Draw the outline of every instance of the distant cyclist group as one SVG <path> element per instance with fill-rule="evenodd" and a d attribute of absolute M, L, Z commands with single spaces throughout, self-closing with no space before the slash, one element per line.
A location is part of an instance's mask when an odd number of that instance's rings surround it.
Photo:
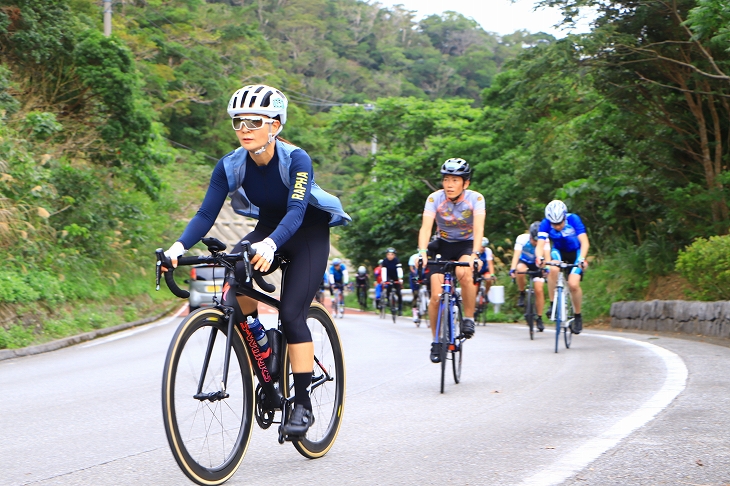
<path fill-rule="evenodd" d="M 351 219 L 338 200 L 315 184 L 312 160 L 305 151 L 279 136 L 287 120 L 288 99 L 280 90 L 264 85 L 247 85 L 233 93 L 227 108 L 240 147 L 221 158 L 212 172 L 209 187 L 198 212 L 167 251 L 157 251 L 157 280 L 165 272 L 165 281 L 177 296 L 184 295 L 171 276 L 176 266 L 202 262 L 226 267 L 222 296 L 211 309 L 198 309 L 183 320 L 169 349 L 164 382 L 163 407 L 168 440 L 181 467 L 189 477 L 200 484 L 220 484 L 236 471 L 250 438 L 251 416 L 263 428 L 279 423 L 279 442 L 291 441 L 304 456 L 314 458 L 326 454 L 338 434 L 344 400 L 344 363 L 339 337 L 332 317 L 343 318 L 345 311 L 345 291 L 352 288 L 346 264 L 341 258 L 330 259 L 329 227 L 350 223 Z M 484 194 L 471 189 L 473 170 L 462 158 L 449 158 L 440 167 L 442 188 L 426 196 L 415 253 L 407 261 L 413 320 L 418 323 L 427 315 L 432 337 L 430 361 L 441 364 L 442 393 L 447 355 L 452 363 L 455 382 L 460 382 L 462 345 L 475 334 L 475 315 L 495 277 L 494 255 L 484 234 L 487 210 Z M 518 306 L 526 306 L 534 292 L 537 330 L 544 331 L 542 317 L 545 310 L 544 273 L 553 299 L 552 314 L 559 326 L 565 302 L 561 292 L 566 279 L 574 313 L 569 326 L 572 334 L 582 332 L 581 285 L 590 246 L 584 223 L 558 199 L 546 205 L 544 219 L 531 223 L 528 232 L 517 237 L 509 272 L 519 288 Z M 403 312 L 404 269 L 395 248 L 389 246 L 373 271 L 374 301 L 377 309 L 389 305 L 394 319 Z M 256 227 L 234 246 L 231 253 L 225 254 L 226 244 L 206 237 L 227 198 L 237 214 L 258 220 Z M 366 266 L 360 265 L 354 279 L 360 307 L 366 310 L 371 283 Z M 258 301 L 279 309 L 278 329 L 265 330 L 259 320 Z M 279 300 L 253 289 L 252 279 L 267 293 L 275 288 L 260 278 L 279 268 L 283 269 Z M 233 405 L 240 407 L 238 432 L 231 434 L 216 403 L 224 410 Z M 210 257 L 182 257 L 201 240 L 208 247 Z M 176 364 L 187 352 L 200 359 L 190 370 Z M 200 411 L 211 411 L 216 420 L 196 421 Z M 188 345 L 201 329 L 206 333 L 198 346 Z M 330 293 L 331 314 L 323 306 L 326 289 Z M 220 458 L 212 458 L 211 445 L 220 446 Z M 192 371 L 192 380 L 184 382 L 177 375 Z M 220 437 L 237 437 L 233 447 Z M 255 391 L 251 382 L 254 373 L 259 383 Z M 274 423 L 274 413 L 282 413 L 280 421 Z M 239 370 L 229 376 L 229 366 Z M 317 431 L 309 429 L 317 421 Z"/>

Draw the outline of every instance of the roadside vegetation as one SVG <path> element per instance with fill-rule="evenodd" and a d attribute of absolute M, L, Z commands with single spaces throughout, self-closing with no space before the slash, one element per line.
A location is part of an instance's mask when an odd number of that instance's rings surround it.
<path fill-rule="evenodd" d="M 520 32 L 501 37 L 484 31 L 475 22 L 451 11 L 415 22 L 413 12 L 355 0 L 222 1 L 184 0 L 115 3 L 113 36 L 101 35 L 101 8 L 92 0 L 0 0 L 0 274 L 0 347 L 17 347 L 149 315 L 175 302 L 168 292 L 153 292 L 152 251 L 174 239 L 200 202 L 214 161 L 235 147 L 225 109 L 229 94 L 243 83 L 268 83 L 282 88 L 292 100 L 285 136 L 313 154 L 319 184 L 342 197 L 355 224 L 336 230 L 335 241 L 351 262 L 373 265 L 387 246 L 396 246 L 403 256 L 414 250 L 424 198 L 439 186 L 437 167 L 446 157 L 462 156 L 475 166 L 473 186 L 487 197 L 487 233 L 500 260 L 508 261 L 512 240 L 538 218 L 546 201 L 559 196 L 587 222 L 595 260 L 585 283 L 587 315 L 604 316 L 612 301 L 643 296 L 653 277 L 674 272 L 677 254 L 682 251 L 677 269 L 697 288 L 693 298 L 728 298 L 712 290 L 728 270 L 726 258 L 707 266 L 705 257 L 728 231 L 728 143 L 730 132 L 730 11 L 723 0 L 603 2 L 593 32 L 557 40 L 547 34 Z M 567 22 L 588 0 L 544 0 L 543 4 L 564 9 Z M 372 137 L 377 137 L 377 154 L 370 155 Z M 503 266 L 499 278 L 511 288 Z"/>

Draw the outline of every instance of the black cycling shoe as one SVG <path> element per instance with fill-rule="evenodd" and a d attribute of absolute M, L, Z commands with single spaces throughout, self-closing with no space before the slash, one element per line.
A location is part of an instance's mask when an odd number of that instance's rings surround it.
<path fill-rule="evenodd" d="M 582 316 L 575 316 L 574 320 L 572 324 L 572 332 L 575 334 L 580 334 L 582 330 L 583 327 L 582 322 Z"/>
<path fill-rule="evenodd" d="M 435 342 L 431 344 L 430 361 L 434 363 L 438 363 L 441 361 L 440 358 L 440 344 Z"/>
<path fill-rule="evenodd" d="M 543 332 L 545 328 L 545 327 L 542 321 L 542 317 L 540 316 L 538 316 L 536 320 L 536 324 L 538 332 Z"/>
<path fill-rule="evenodd" d="M 475 324 L 472 318 L 463 318 L 461 326 L 461 331 L 466 339 L 470 339 L 474 335 L 475 331 Z"/>
<path fill-rule="evenodd" d="M 520 292 L 517 305 L 519 307 L 524 307 L 525 305 L 525 294 L 524 292 Z"/>
<path fill-rule="evenodd" d="M 310 427 L 314 422 L 314 417 L 312 411 L 308 409 L 302 404 L 295 404 L 294 408 L 288 419 L 287 423 L 283 427 L 283 433 L 288 436 L 304 436 Z"/>

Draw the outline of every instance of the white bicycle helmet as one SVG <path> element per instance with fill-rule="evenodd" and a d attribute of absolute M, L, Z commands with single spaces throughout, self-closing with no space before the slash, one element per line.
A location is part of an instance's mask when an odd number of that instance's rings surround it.
<path fill-rule="evenodd" d="M 487 237 L 483 237 L 482 240 L 482 247 L 487 247 L 489 244 L 489 239 Z"/>
<path fill-rule="evenodd" d="M 367 270 L 365 266 L 362 266 L 358 267 L 357 273 L 360 275 L 365 275 L 367 272 Z"/>
<path fill-rule="evenodd" d="M 265 85 L 249 85 L 241 88 L 234 93 L 230 99 L 227 110 L 228 114 L 232 117 L 238 114 L 245 113 L 249 113 L 263 115 L 273 118 L 277 118 L 281 124 L 279 132 L 287 120 L 287 114 L 288 100 L 282 92 L 275 88 Z"/>
<path fill-rule="evenodd" d="M 332 265 L 340 265 L 342 262 L 340 258 L 334 258 L 332 261 Z"/>
<path fill-rule="evenodd" d="M 553 200 L 546 206 L 545 211 L 545 216 L 550 222 L 554 224 L 558 224 L 562 222 L 565 218 L 567 213 L 567 206 L 560 200 Z"/>

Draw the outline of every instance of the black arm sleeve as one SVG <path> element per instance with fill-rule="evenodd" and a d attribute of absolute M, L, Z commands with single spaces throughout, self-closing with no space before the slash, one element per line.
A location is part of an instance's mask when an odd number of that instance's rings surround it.
<path fill-rule="evenodd" d="M 196 214 L 188 224 L 178 241 L 180 241 L 186 249 L 190 249 L 195 244 L 210 231 L 228 195 L 228 185 L 222 158 L 214 168 L 206 194 L 200 208 Z"/>

